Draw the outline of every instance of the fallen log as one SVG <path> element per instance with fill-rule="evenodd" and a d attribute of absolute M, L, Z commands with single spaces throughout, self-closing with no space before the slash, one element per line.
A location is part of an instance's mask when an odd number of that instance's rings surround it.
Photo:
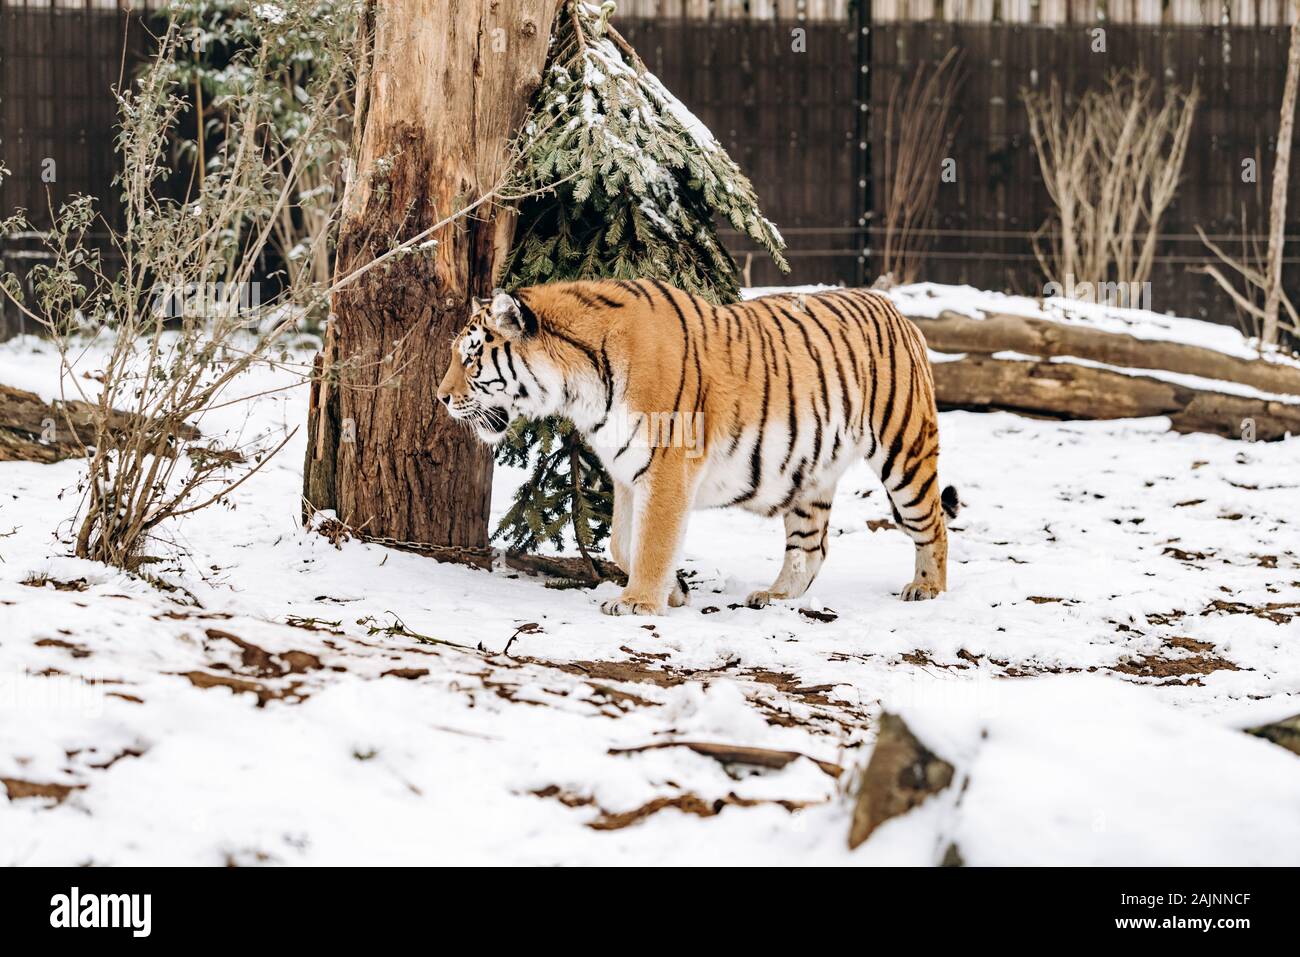
<path fill-rule="evenodd" d="M 997 359 L 981 355 L 969 355 L 964 359 L 933 363 L 936 394 L 940 409 L 1003 410 L 1043 417 L 1071 419 L 1109 419 L 1168 415 L 1173 429 L 1180 432 L 1209 432 L 1227 437 L 1272 440 L 1300 434 L 1300 405 L 1202 390 L 1150 377 L 1064 362 Z"/>
<path fill-rule="evenodd" d="M 911 318 L 925 336 L 928 346 L 936 352 L 990 354 L 1007 351 L 1042 357 L 1074 357 L 1127 368 L 1160 370 L 1240 383 L 1267 392 L 1300 396 L 1300 367 L 1261 359 L 1245 359 L 1203 347 L 1169 341 L 1148 339 L 1036 318 L 993 313 L 980 320 L 946 310 L 936 318 Z"/>
<path fill-rule="evenodd" d="M 533 575 L 540 575 L 571 583 L 593 587 L 604 581 L 612 581 L 620 585 L 626 584 L 626 574 L 615 563 L 599 558 L 593 558 L 590 563 L 580 557 L 539 555 L 531 553 L 505 552 L 503 561 L 507 567 Z M 591 576 L 594 569 L 596 576 Z"/>
<path fill-rule="evenodd" d="M 0 384 L 0 461 L 28 461 L 48 464 L 71 458 L 84 456 L 86 447 L 93 446 L 95 439 L 94 420 L 99 411 L 97 406 L 81 400 L 52 404 L 45 402 L 36 394 Z M 113 432 L 129 431 L 136 422 L 136 414 L 113 410 L 109 425 Z M 185 424 L 176 438 L 193 441 L 201 436 L 198 430 Z M 229 456 L 233 453 L 206 449 L 209 454 Z"/>

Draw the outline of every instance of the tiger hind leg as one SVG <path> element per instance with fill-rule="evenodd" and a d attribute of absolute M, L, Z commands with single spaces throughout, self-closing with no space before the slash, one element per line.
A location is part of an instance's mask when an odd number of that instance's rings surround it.
<path fill-rule="evenodd" d="M 948 546 L 945 517 L 955 517 L 959 506 L 956 490 L 951 485 L 939 493 L 935 463 L 922 463 L 915 478 L 895 490 L 886 485 L 896 523 L 912 540 L 915 546 L 914 579 L 902 589 L 900 597 L 906 601 L 930 600 L 947 589 L 947 568 Z"/>
<path fill-rule="evenodd" d="M 818 573 L 826 557 L 828 541 L 828 525 L 834 488 L 830 487 L 795 505 L 784 516 L 786 541 L 783 565 L 774 583 L 767 589 L 753 592 L 746 598 L 746 604 L 753 608 L 762 608 L 774 600 L 798 598 L 804 594 Z"/>

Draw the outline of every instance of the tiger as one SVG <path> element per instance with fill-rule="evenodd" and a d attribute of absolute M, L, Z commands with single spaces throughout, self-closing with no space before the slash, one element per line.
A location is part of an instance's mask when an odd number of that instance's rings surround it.
<path fill-rule="evenodd" d="M 615 488 L 608 549 L 628 579 L 620 595 L 601 604 L 605 614 L 660 615 L 688 600 L 675 569 L 691 510 L 731 506 L 784 520 L 786 543 L 782 568 L 771 586 L 746 596 L 752 609 L 805 594 L 827 557 L 829 520 L 836 484 L 852 462 L 865 458 L 884 485 L 896 523 L 915 543 L 914 577 L 899 596 L 908 601 L 934 598 L 947 589 L 947 518 L 955 518 L 960 502 L 954 486 L 938 489 L 938 413 L 926 344 L 919 330 L 881 293 L 844 287 L 811 293 L 784 292 L 720 306 L 654 279 L 548 283 L 471 299 L 468 323 L 452 342 L 451 359 L 436 394 L 448 413 L 490 444 L 499 443 L 516 417 L 562 416 L 570 420 L 603 464 Z"/>

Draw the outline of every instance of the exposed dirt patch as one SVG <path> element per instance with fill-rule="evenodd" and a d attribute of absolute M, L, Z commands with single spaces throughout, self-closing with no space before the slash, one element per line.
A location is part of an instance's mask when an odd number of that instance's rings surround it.
<path fill-rule="evenodd" d="M 429 669 L 425 668 L 396 668 L 382 672 L 380 677 L 393 677 L 410 680 L 416 679 L 429 675 Z"/>
<path fill-rule="evenodd" d="M 792 813 L 821 802 L 808 802 L 781 800 L 766 800 L 742 798 L 733 793 L 711 801 L 704 799 L 693 793 L 687 793 L 671 797 L 656 798 L 632 810 L 613 812 L 598 808 L 593 797 L 564 790 L 555 784 L 529 792 L 539 798 L 556 800 L 570 808 L 597 807 L 598 816 L 587 823 L 587 827 L 599 831 L 618 830 L 638 824 L 665 809 L 674 809 L 703 818 L 717 816 L 727 807 L 753 807 L 763 805 L 777 805 Z"/>
<path fill-rule="evenodd" d="M 601 812 L 600 816 L 586 825 L 591 829 L 601 831 L 622 829 L 639 823 L 663 810 L 671 808 L 693 815 L 706 818 L 718 815 L 727 807 L 753 807 L 763 805 L 777 805 L 793 813 L 818 802 L 805 802 L 781 800 L 759 800 L 742 798 L 733 793 L 712 801 L 708 801 L 692 793 L 672 797 L 657 798 L 635 809 L 622 812 Z"/>
<path fill-rule="evenodd" d="M 580 807 L 594 805 L 594 797 L 579 795 L 563 790 L 557 785 L 552 785 L 529 792 L 536 797 L 548 799 L 553 798 L 568 807 Z"/>
<path fill-rule="evenodd" d="M 219 629 L 207 629 L 206 634 L 210 640 L 226 640 L 236 645 L 241 650 L 241 665 L 259 677 L 281 677 L 287 674 L 301 674 L 322 668 L 322 662 L 318 657 L 307 652 L 296 650 L 274 653 L 268 651 L 229 632 Z"/>
<path fill-rule="evenodd" d="M 677 747 L 683 747 L 703 756 L 710 757 L 724 765 L 744 765 L 779 770 L 801 757 L 813 762 L 828 775 L 838 778 L 843 772 L 843 768 L 839 765 L 811 757 L 800 752 L 703 742 L 683 741 L 670 741 L 625 748 L 612 748 L 607 752 L 612 755 L 631 754 Z"/>
<path fill-rule="evenodd" d="M 217 688 L 227 688 L 236 693 L 251 693 L 257 696 L 259 708 L 274 700 L 285 700 L 296 704 L 307 699 L 307 695 L 298 691 L 300 683 L 294 682 L 283 688 L 273 688 L 259 682 L 227 675 L 218 675 L 196 670 L 177 674 L 188 679 L 196 688 L 204 689 Z"/>
<path fill-rule="evenodd" d="M 1300 613 L 1300 602 L 1272 602 L 1261 605 L 1252 605 L 1242 602 L 1215 599 L 1200 613 L 1203 617 L 1214 613 L 1233 614 L 1246 614 L 1265 619 L 1278 624 L 1287 624 Z"/>
<path fill-rule="evenodd" d="M 1154 613 L 1146 615 L 1147 622 L 1152 625 L 1166 626 L 1174 623 L 1186 616 L 1186 612 L 1179 610 L 1174 610 L 1164 613 Z"/>
<path fill-rule="evenodd" d="M 0 779 L 0 784 L 4 785 L 8 798 L 11 802 L 28 798 L 39 798 L 53 800 L 55 804 L 61 803 L 70 794 L 75 790 L 83 789 L 84 785 L 69 785 L 54 783 L 41 783 L 28 781 L 21 779 L 4 777 Z"/>
<path fill-rule="evenodd" d="M 812 686 L 801 685 L 798 677 L 788 672 L 775 672 L 759 669 L 751 669 L 740 672 L 740 676 L 776 688 L 783 693 L 802 699 L 806 703 L 832 706 L 838 704 L 825 695 L 836 686 L 831 684 Z"/>
<path fill-rule="evenodd" d="M 900 660 L 918 667 L 931 667 L 949 670 L 954 669 L 963 670 L 971 666 L 967 664 L 950 663 L 944 664 L 937 662 L 925 651 L 919 649 L 902 655 Z M 966 661 L 978 660 L 973 656 Z"/>
<path fill-rule="evenodd" d="M 838 614 L 831 609 L 818 610 L 804 607 L 799 607 L 797 612 L 801 615 L 812 620 L 827 623 L 837 620 Z"/>
<path fill-rule="evenodd" d="M 1173 658 L 1160 654 L 1139 656 L 1135 659 L 1111 666 L 1109 670 L 1123 674 L 1139 677 L 1161 679 L 1161 684 L 1201 684 L 1200 677 L 1220 671 L 1238 671 L 1242 669 L 1235 663 L 1213 653 L 1213 645 L 1185 637 L 1168 638 L 1166 643 L 1170 648 L 1191 652 L 1190 655 Z"/>
<path fill-rule="evenodd" d="M 48 648 L 58 648 L 66 650 L 70 653 L 73 658 L 83 658 L 91 656 L 92 652 L 83 646 L 70 642 L 59 639 L 51 638 L 43 638 L 38 640 L 34 643 L 36 647 Z"/>
<path fill-rule="evenodd" d="M 681 685 L 688 677 L 671 669 L 651 666 L 640 660 L 612 661 L 548 661 L 543 659 L 521 656 L 511 660 L 521 663 L 540 666 L 604 682 L 620 682 L 647 683 L 666 688 Z"/>
<path fill-rule="evenodd" d="M 616 707 L 621 711 L 627 711 L 634 707 L 656 707 L 660 704 L 630 692 L 606 685 L 588 682 L 593 691 L 593 700 L 599 701 L 603 699 Z"/>
<path fill-rule="evenodd" d="M 21 581 L 21 584 L 31 587 L 41 588 L 50 587 L 60 591 L 85 592 L 89 587 L 88 581 L 84 578 L 66 581 L 58 580 L 46 575 L 32 575 Z"/>
<path fill-rule="evenodd" d="M 1204 560 L 1213 557 L 1213 553 L 1194 551 L 1190 551 L 1171 546 L 1163 548 L 1162 554 L 1170 556 L 1182 562 L 1190 563 Z"/>

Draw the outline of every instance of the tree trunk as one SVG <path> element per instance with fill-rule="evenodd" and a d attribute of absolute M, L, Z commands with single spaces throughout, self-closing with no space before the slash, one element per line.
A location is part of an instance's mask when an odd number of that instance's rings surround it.
<path fill-rule="evenodd" d="M 1279 312 L 1282 286 L 1282 268 L 1290 156 L 1298 87 L 1300 87 L 1300 0 L 1293 0 L 1293 20 L 1290 32 L 1288 63 L 1284 89 L 1272 182 L 1267 259 L 1267 283 L 1261 339 L 1264 344 L 1271 345 L 1278 343 Z"/>
<path fill-rule="evenodd" d="M 486 564 L 492 461 L 490 450 L 436 407 L 436 386 L 448 363 L 450 343 L 467 318 L 469 297 L 488 294 L 513 236 L 514 216 L 490 202 L 432 235 L 438 245 L 392 257 L 334 293 L 322 378 L 314 387 L 304 488 L 305 509 L 333 508 L 341 520 L 365 537 L 411 546 L 436 557 Z M 498 187 L 508 165 L 510 143 L 541 80 L 555 0 L 386 0 L 369 5 L 373 44 L 358 84 L 354 164 L 344 197 L 335 275 L 342 278 Z"/>

